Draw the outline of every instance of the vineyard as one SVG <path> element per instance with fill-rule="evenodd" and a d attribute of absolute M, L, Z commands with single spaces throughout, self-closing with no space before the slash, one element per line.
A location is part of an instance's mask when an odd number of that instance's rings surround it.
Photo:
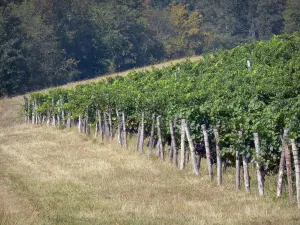
<path fill-rule="evenodd" d="M 278 179 L 277 196 L 281 196 L 282 186 L 286 178 L 288 184 L 289 198 L 293 199 L 293 177 L 296 176 L 296 186 L 300 189 L 298 165 L 297 144 L 300 140 L 300 32 L 292 35 L 282 35 L 273 37 L 270 41 L 242 45 L 231 50 L 222 50 L 204 55 L 202 59 L 196 62 L 188 61 L 161 69 L 155 69 L 147 71 L 131 72 L 128 76 L 108 78 L 97 83 L 79 85 L 71 89 L 58 88 L 50 89 L 47 93 L 35 92 L 24 98 L 25 122 L 35 124 L 45 124 L 62 128 L 77 127 L 79 132 L 91 135 L 103 141 L 115 139 L 125 150 L 128 138 L 137 133 L 136 150 L 150 154 L 155 150 L 155 154 L 163 160 L 167 158 L 177 167 L 184 169 L 188 162 L 192 162 L 194 174 L 204 176 L 200 169 L 201 159 L 206 159 L 208 176 L 213 179 L 213 165 L 217 165 L 217 183 L 222 184 L 222 168 L 229 166 L 236 166 L 236 187 L 241 188 L 241 164 L 243 168 L 245 190 L 250 193 L 250 184 L 247 164 L 256 164 L 260 196 L 264 194 L 263 184 L 265 174 L 279 172 Z M 296 174 L 291 168 L 296 167 Z M 289 154 L 292 148 L 294 154 Z M 287 177 L 283 176 L 285 169 Z"/>

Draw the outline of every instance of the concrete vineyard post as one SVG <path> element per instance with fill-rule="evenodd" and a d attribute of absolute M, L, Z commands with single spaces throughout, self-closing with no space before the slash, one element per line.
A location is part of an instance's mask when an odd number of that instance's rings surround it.
<path fill-rule="evenodd" d="M 206 129 L 206 125 L 204 124 L 202 125 L 201 126 L 204 137 L 204 141 L 206 153 L 207 166 L 208 170 L 208 174 L 210 179 L 213 179 L 213 173 L 211 160 L 211 156 L 209 142 L 208 134 Z"/>
<path fill-rule="evenodd" d="M 186 123 L 185 119 L 182 119 L 181 122 L 181 142 L 180 157 L 180 170 L 183 170 L 185 166 L 185 123 Z"/>
<path fill-rule="evenodd" d="M 220 145 L 219 140 L 220 140 L 219 136 L 218 129 L 215 128 L 214 131 L 215 140 L 216 144 L 216 148 L 217 162 L 217 181 L 218 185 L 221 185 L 222 183 L 222 160 L 220 150 Z"/>
<path fill-rule="evenodd" d="M 201 174 L 199 173 L 199 169 L 197 165 L 195 153 L 195 149 L 192 138 L 191 137 L 188 125 L 188 123 L 186 120 L 185 127 L 185 131 L 188 141 L 191 154 L 191 159 L 193 164 L 194 172 L 197 175 Z"/>
<path fill-rule="evenodd" d="M 299 152 L 294 139 L 289 140 L 291 141 L 292 148 L 294 161 L 295 170 L 296 180 L 296 189 L 297 197 L 298 209 L 300 209 L 300 171 L 299 156 Z"/>
<path fill-rule="evenodd" d="M 122 112 L 122 119 L 123 129 L 123 133 L 124 145 L 126 149 L 127 147 L 127 136 L 126 125 L 126 121 L 125 112 Z"/>
<path fill-rule="evenodd" d="M 259 161 L 257 161 L 256 164 L 257 175 L 258 187 L 259 195 L 262 196 L 264 195 L 264 185 L 262 171 L 262 167 Z M 259 158 L 260 154 L 260 148 L 259 137 L 258 133 L 254 133 L 253 135 L 254 137 L 254 141 L 256 152 L 256 157 Z"/>
<path fill-rule="evenodd" d="M 153 146 L 154 133 L 155 125 L 155 113 L 153 113 L 152 116 L 152 121 L 151 130 L 149 144 L 149 154 L 153 153 L 152 152 Z"/>

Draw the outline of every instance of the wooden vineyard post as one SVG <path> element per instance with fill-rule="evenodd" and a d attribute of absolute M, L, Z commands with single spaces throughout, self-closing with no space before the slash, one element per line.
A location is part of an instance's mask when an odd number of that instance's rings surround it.
<path fill-rule="evenodd" d="M 218 129 L 215 128 L 214 131 L 215 140 L 216 144 L 216 148 L 217 162 L 217 181 L 218 185 L 221 185 L 222 183 L 222 160 L 220 150 L 220 145 L 219 140 L 220 140 L 219 136 Z"/>
<path fill-rule="evenodd" d="M 82 133 L 82 119 L 81 114 L 78 119 L 78 132 L 81 133 Z"/>
<path fill-rule="evenodd" d="M 126 113 L 122 112 L 122 119 L 123 129 L 123 133 L 124 145 L 126 149 L 128 145 L 127 144 L 127 139 L 126 124 L 126 119 L 125 114 Z"/>
<path fill-rule="evenodd" d="M 139 151 L 140 143 L 140 138 L 141 126 L 139 122 L 138 127 L 137 141 L 136 146 L 136 151 Z"/>
<path fill-rule="evenodd" d="M 99 128 L 98 115 L 99 111 L 97 109 L 96 111 L 95 116 L 96 124 L 95 122 L 95 127 L 94 138 L 97 138 L 99 132 Z"/>
<path fill-rule="evenodd" d="M 32 124 L 35 124 L 35 105 L 33 100 L 32 105 Z"/>
<path fill-rule="evenodd" d="M 176 143 L 175 136 L 175 134 L 174 121 L 170 121 L 170 126 L 171 142 L 171 149 L 173 150 L 169 152 L 173 153 L 173 163 L 176 168 L 178 167 L 178 155 Z"/>
<path fill-rule="evenodd" d="M 108 124 L 107 121 L 106 112 L 103 112 L 104 122 L 104 132 L 107 137 L 108 139 L 110 135 L 109 130 Z"/>
<path fill-rule="evenodd" d="M 148 152 L 149 150 L 149 156 L 152 152 L 152 150 L 154 146 L 154 137 L 155 121 L 155 113 L 153 113 L 152 116 L 152 120 L 151 129 L 149 143 L 149 148 Z"/>
<path fill-rule="evenodd" d="M 173 154 L 174 151 L 173 146 L 172 133 L 172 131 L 174 135 L 174 130 L 172 129 L 174 129 L 173 125 L 173 121 L 171 119 L 169 123 L 170 133 L 171 143 L 170 147 L 169 156 L 169 161 L 171 164 L 173 160 L 173 156 L 174 152 Z"/>
<path fill-rule="evenodd" d="M 122 133 L 121 135 L 122 129 L 122 123 L 120 121 L 120 117 L 118 109 L 116 109 L 117 120 L 118 124 L 117 135 L 118 142 L 122 147 Z"/>
<path fill-rule="evenodd" d="M 239 189 L 241 188 L 240 175 L 240 158 L 239 151 L 236 151 L 236 188 Z"/>
<path fill-rule="evenodd" d="M 143 152 L 144 142 L 144 112 L 142 112 L 141 124 L 140 131 L 139 144 L 139 148 L 140 152 Z"/>
<path fill-rule="evenodd" d="M 283 177 L 284 171 L 285 157 L 285 153 L 283 148 L 282 151 L 280 160 L 279 169 L 277 183 L 277 197 L 280 197 L 282 193 Z"/>
<path fill-rule="evenodd" d="M 36 99 L 35 100 L 35 107 L 34 105 L 35 111 L 35 124 L 38 124 L 38 116 L 37 107 L 38 107 Z"/>
<path fill-rule="evenodd" d="M 183 170 L 185 166 L 185 125 L 186 121 L 187 120 L 183 119 L 181 121 L 181 143 L 180 158 L 180 170 Z"/>
<path fill-rule="evenodd" d="M 61 113 L 62 123 L 63 127 L 65 124 L 65 111 L 62 109 L 61 108 Z M 60 106 L 62 107 L 63 105 L 63 99 L 61 99 L 60 102 Z"/>
<path fill-rule="evenodd" d="M 101 113 L 98 109 L 98 129 L 100 133 L 101 141 L 104 141 L 104 127 L 102 122 Z"/>
<path fill-rule="evenodd" d="M 289 201 L 293 201 L 293 195 L 292 178 L 292 174 L 291 161 L 290 150 L 287 141 L 288 133 L 288 129 L 286 129 L 285 128 L 284 133 L 282 140 L 282 146 L 284 151 L 286 164 L 286 169 L 288 184 Z"/>
<path fill-rule="evenodd" d="M 70 129 L 71 129 L 71 115 L 72 114 L 68 113 L 67 122 L 67 128 Z"/>
<path fill-rule="evenodd" d="M 111 141 L 113 138 L 113 132 L 112 119 L 111 110 L 109 106 L 108 114 L 108 118 L 109 122 L 108 120 L 109 124 L 109 137 Z"/>
<path fill-rule="evenodd" d="M 246 192 L 249 193 L 250 191 L 250 181 L 249 172 L 247 159 L 244 153 L 242 156 L 243 167 L 244 181 L 244 183 Z M 239 131 L 239 135 L 241 139 L 242 135 L 242 131 Z"/>
<path fill-rule="evenodd" d="M 188 124 L 186 120 L 185 127 L 185 131 L 188 141 L 191 154 L 191 159 L 193 164 L 194 172 L 197 175 L 201 174 L 199 172 L 199 167 L 197 165 L 195 152 L 195 148 L 192 140 L 188 126 Z"/>
<path fill-rule="evenodd" d="M 52 98 L 52 126 L 55 126 L 56 121 L 55 120 L 55 116 L 54 105 L 54 101 Z"/>
<path fill-rule="evenodd" d="M 152 121 L 151 130 L 149 144 L 149 154 L 153 153 L 152 152 L 153 146 L 154 148 L 153 144 L 154 140 L 153 141 L 154 137 L 155 121 L 155 113 L 153 113 L 152 116 Z"/>
<path fill-rule="evenodd" d="M 27 123 L 30 123 L 30 104 L 28 101 L 27 108 Z"/>
<path fill-rule="evenodd" d="M 257 161 L 256 164 L 257 175 L 258 187 L 259 195 L 262 196 L 264 195 L 264 185 L 262 171 L 262 167 L 259 161 Z M 259 137 L 258 133 L 254 133 L 253 135 L 254 137 L 254 141 L 256 152 L 256 157 L 259 158 L 260 154 L 260 148 Z"/>
<path fill-rule="evenodd" d="M 162 143 L 162 136 L 160 124 L 161 124 L 161 116 L 158 116 L 157 119 L 157 127 L 158 141 L 157 146 L 158 144 L 158 151 L 159 155 L 163 161 L 164 159 L 164 151 Z"/>
<path fill-rule="evenodd" d="M 201 126 L 203 133 L 204 137 L 204 141 L 206 153 L 207 162 L 208 174 L 210 179 L 213 179 L 213 173 L 211 160 L 211 156 L 209 143 L 208 134 L 206 129 L 206 125 L 204 124 L 202 125 Z"/>
<path fill-rule="evenodd" d="M 292 148 L 294 161 L 295 170 L 296 178 L 296 189 L 297 197 L 298 209 L 300 209 L 300 171 L 299 156 L 299 152 L 294 139 L 289 140 L 291 141 Z"/>
<path fill-rule="evenodd" d="M 47 113 L 47 120 L 46 124 L 49 128 L 50 124 L 50 111 L 48 108 Z"/>
<path fill-rule="evenodd" d="M 28 111 L 27 113 L 28 106 L 27 108 L 28 102 L 28 100 L 26 96 L 24 96 L 24 117 L 25 121 L 24 119 L 25 124 L 27 124 L 27 115 Z"/>

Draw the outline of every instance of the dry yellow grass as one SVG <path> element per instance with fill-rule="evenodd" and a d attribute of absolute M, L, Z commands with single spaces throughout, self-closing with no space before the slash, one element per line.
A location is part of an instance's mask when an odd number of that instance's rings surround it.
<path fill-rule="evenodd" d="M 215 181 L 210 181 L 207 176 L 203 165 L 200 177 L 193 176 L 191 166 L 183 171 L 176 170 L 168 162 L 162 162 L 154 156 L 149 157 L 145 154 L 137 154 L 134 150 L 134 140 L 130 140 L 131 145 L 128 150 L 121 149 L 114 142 L 102 144 L 83 135 L 79 135 L 74 129 L 70 131 L 22 124 L 9 127 L 2 127 L 0 133 L 0 175 L 1 179 L 0 210 L 0 224 L 300 224 L 300 216 L 295 204 L 289 204 L 286 199 L 278 200 L 274 198 L 274 190 L 270 191 L 271 184 L 274 185 L 274 178 L 269 177 L 267 183 L 267 195 L 263 198 L 258 197 L 255 184 L 252 184 L 252 194 L 247 194 L 242 190 L 237 192 L 234 187 L 234 172 L 230 170 L 225 175 L 224 186 L 218 188 Z"/>
<path fill-rule="evenodd" d="M 162 162 L 154 156 L 149 157 L 145 154 L 139 154 L 134 151 L 134 140 L 130 141 L 130 146 L 128 150 L 121 149 L 115 142 L 102 144 L 98 141 L 79 134 L 74 130 L 70 131 L 22 124 L 23 117 L 17 113 L 21 110 L 22 97 L 17 97 L 10 99 L 0 99 L 0 224 L 173 224 L 300 224 L 300 215 L 295 203 L 288 203 L 287 198 L 275 199 L 275 177 L 267 177 L 266 184 L 266 196 L 262 198 L 258 197 L 253 168 L 251 166 L 252 178 L 252 194 L 246 194 L 243 190 L 236 191 L 234 185 L 234 171 L 229 169 L 224 176 L 224 185 L 218 188 L 215 181 L 211 181 L 207 178 L 204 161 L 201 170 L 201 177 L 193 176 L 191 165 L 183 171 L 176 170 L 167 162 Z"/>

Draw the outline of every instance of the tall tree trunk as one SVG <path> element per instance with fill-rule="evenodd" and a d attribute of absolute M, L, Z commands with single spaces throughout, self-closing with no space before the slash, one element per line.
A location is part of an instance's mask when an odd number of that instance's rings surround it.
<path fill-rule="evenodd" d="M 143 152 L 144 142 L 144 112 L 142 112 L 141 125 L 140 135 L 139 146 L 140 152 Z"/>
<path fill-rule="evenodd" d="M 160 126 L 161 122 L 161 116 L 158 116 L 157 119 L 157 126 L 158 140 L 158 144 L 159 154 L 162 160 L 164 160 L 164 151 L 162 142 L 162 138 L 161 125 Z"/>
<path fill-rule="evenodd" d="M 256 164 L 257 175 L 258 187 L 259 195 L 262 196 L 264 195 L 264 185 L 262 172 L 262 168 L 261 163 L 257 161 Z M 259 137 L 258 133 L 254 133 L 253 136 L 254 136 L 254 140 L 256 152 L 257 159 L 258 158 L 260 157 L 260 148 Z"/>
<path fill-rule="evenodd" d="M 183 119 L 181 121 L 181 142 L 180 159 L 180 170 L 183 170 L 185 167 L 185 125 L 186 121 L 187 120 Z"/>
<path fill-rule="evenodd" d="M 171 159 L 171 161 L 173 157 L 173 163 L 176 168 L 178 167 L 178 155 L 176 143 L 175 136 L 175 134 L 174 121 L 170 121 L 170 127 L 171 143 L 171 148 L 173 150 L 169 152 L 173 153 L 173 155 Z"/>
<path fill-rule="evenodd" d="M 153 153 L 152 152 L 153 146 L 154 148 L 154 142 L 153 144 L 154 140 L 154 136 L 155 122 L 155 113 L 153 113 L 152 116 L 152 121 L 151 130 L 149 144 L 149 154 Z"/>
<path fill-rule="evenodd" d="M 126 125 L 126 121 L 125 112 L 122 112 L 122 119 L 123 129 L 123 133 L 124 145 L 126 149 L 128 147 L 127 140 L 127 136 Z"/>
<path fill-rule="evenodd" d="M 188 141 L 191 154 L 191 159 L 193 164 L 194 172 L 197 175 L 201 174 L 199 172 L 199 166 L 198 168 L 195 154 L 195 150 L 194 146 L 190 133 L 188 125 L 188 123 L 186 120 L 185 127 L 185 131 Z"/>
<path fill-rule="evenodd" d="M 288 181 L 288 187 L 289 199 L 292 203 L 293 199 L 293 195 L 292 178 L 292 172 L 291 161 L 290 150 L 288 146 L 287 139 L 288 135 L 288 131 L 287 128 L 284 132 L 284 135 L 282 141 L 282 146 L 284 150 L 285 154 L 286 166 L 286 170 Z"/>
<path fill-rule="evenodd" d="M 216 144 L 216 148 L 217 162 L 217 181 L 218 185 L 221 185 L 222 183 L 222 160 L 220 150 L 219 136 L 218 129 L 215 128 L 214 131 L 215 140 Z"/>
<path fill-rule="evenodd" d="M 300 172 L 299 155 L 298 149 L 297 147 L 294 139 L 291 139 L 291 143 L 292 147 L 294 162 L 295 169 L 296 181 L 296 189 L 297 197 L 298 209 L 300 209 Z"/>
<path fill-rule="evenodd" d="M 211 158 L 210 148 L 209 143 L 208 134 L 206 129 L 206 125 L 204 123 L 201 127 L 203 132 L 204 137 L 204 141 L 206 153 L 207 162 L 208 174 L 210 179 L 213 179 L 213 172 Z"/>

